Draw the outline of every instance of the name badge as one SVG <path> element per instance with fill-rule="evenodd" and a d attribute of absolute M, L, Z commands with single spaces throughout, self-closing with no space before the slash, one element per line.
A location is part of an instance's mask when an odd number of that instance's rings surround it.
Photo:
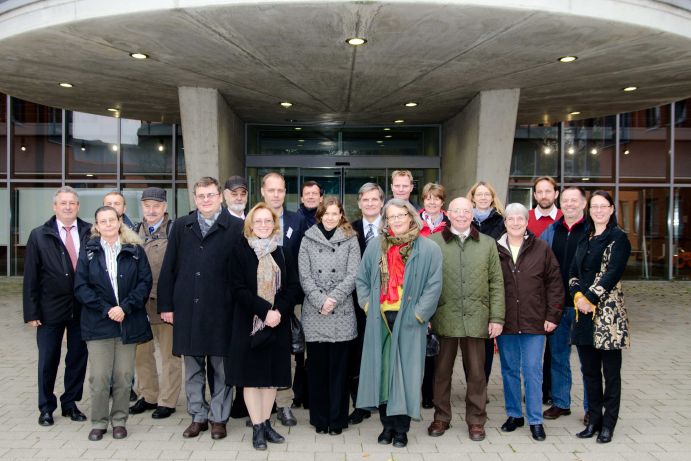
<path fill-rule="evenodd" d="M 286 233 L 286 237 L 289 239 L 291 238 L 293 231 L 292 227 L 289 227 Z"/>

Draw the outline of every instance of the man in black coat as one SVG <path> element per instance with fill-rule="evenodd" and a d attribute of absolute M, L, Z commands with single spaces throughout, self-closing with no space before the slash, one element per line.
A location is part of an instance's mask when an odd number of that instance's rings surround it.
<path fill-rule="evenodd" d="M 358 193 L 358 206 L 362 214 L 362 218 L 352 222 L 352 227 L 356 232 L 362 256 L 369 241 L 378 235 L 381 219 L 381 211 L 384 205 L 384 191 L 378 184 L 369 182 L 362 185 Z M 351 343 L 351 348 L 349 358 L 349 390 L 355 407 L 359 381 L 359 375 L 366 319 L 366 315 L 361 307 L 355 305 L 358 336 Z M 372 415 L 369 410 L 355 408 L 348 418 L 349 424 L 358 424 Z M 353 299 L 357 304 L 357 297 L 354 293 Z"/>
<path fill-rule="evenodd" d="M 243 221 L 222 211 L 221 189 L 217 179 L 203 176 L 194 186 L 194 200 L 197 210 L 177 220 L 171 231 L 158 282 L 158 311 L 164 321 L 173 324 L 173 354 L 184 356 L 185 378 L 188 412 L 193 418 L 192 422 L 183 433 L 184 438 L 196 437 L 211 425 L 211 438 L 220 439 L 227 435 L 226 426 L 230 411 L 232 396 L 231 389 L 225 385 L 224 361 L 230 353 L 230 333 L 232 329 L 232 302 L 229 279 L 229 271 L 232 264 L 231 250 L 242 231 Z M 207 371 L 211 398 L 208 404 L 205 398 Z"/>
<path fill-rule="evenodd" d="M 301 203 L 297 211 L 298 214 L 302 216 L 306 224 L 306 228 L 308 229 L 316 223 L 316 213 L 323 200 L 324 191 L 316 181 L 311 180 L 302 183 L 300 199 Z"/>
<path fill-rule="evenodd" d="M 77 217 L 79 210 L 79 197 L 73 188 L 67 186 L 57 189 L 53 199 L 53 208 L 55 215 L 44 224 L 32 230 L 27 243 L 24 265 L 23 304 L 24 321 L 37 329 L 38 361 L 38 405 L 40 413 L 38 421 L 41 426 L 51 426 L 54 422 L 52 414 L 58 407 L 54 389 L 60 359 L 63 336 L 67 330 L 67 352 L 65 360 L 64 391 L 60 398 L 62 414 L 74 421 L 86 421 L 86 416 L 76 407 L 76 402 L 81 400 L 87 363 L 87 348 L 80 331 L 80 313 L 81 307 L 74 297 L 74 279 L 80 247 L 86 243 L 91 226 Z"/>
<path fill-rule="evenodd" d="M 270 172 L 263 177 L 261 183 L 261 192 L 264 202 L 268 204 L 279 217 L 282 236 L 282 241 L 280 245 L 289 248 L 292 255 L 298 255 L 302 238 L 308 227 L 302 216 L 298 213 L 285 210 L 284 203 L 286 192 L 285 178 L 278 172 Z M 307 380 L 304 353 L 294 355 L 296 364 L 293 385 L 293 409 L 307 404 L 308 400 Z M 278 418 L 284 426 L 294 426 L 297 422 L 288 406 L 278 410 Z M 299 294 L 299 303 L 301 303 L 303 295 Z M 293 269 L 297 271 L 297 266 Z"/>

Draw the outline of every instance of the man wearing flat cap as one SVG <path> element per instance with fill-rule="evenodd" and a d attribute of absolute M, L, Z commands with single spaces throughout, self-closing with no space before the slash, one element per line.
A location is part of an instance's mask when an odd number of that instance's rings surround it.
<path fill-rule="evenodd" d="M 244 220 L 245 218 L 245 211 L 248 199 L 248 188 L 246 178 L 235 175 L 232 176 L 225 182 L 223 194 L 227 207 L 228 212 L 235 217 Z"/>
<path fill-rule="evenodd" d="M 136 229 L 143 242 L 143 246 L 148 259 L 153 277 L 153 285 L 146 308 L 155 340 L 137 345 L 136 352 L 135 367 L 139 399 L 128 411 L 132 414 L 138 414 L 153 409 L 152 418 L 157 419 L 167 418 L 174 413 L 181 387 L 182 373 L 181 358 L 172 354 L 173 328 L 171 324 L 163 322 L 157 311 L 157 286 L 163 260 L 168 243 L 168 237 L 172 223 L 167 213 L 166 191 L 157 187 L 149 187 L 142 192 L 141 203 L 143 221 Z M 161 374 L 157 372 L 154 341 L 158 342 L 162 365 Z"/>

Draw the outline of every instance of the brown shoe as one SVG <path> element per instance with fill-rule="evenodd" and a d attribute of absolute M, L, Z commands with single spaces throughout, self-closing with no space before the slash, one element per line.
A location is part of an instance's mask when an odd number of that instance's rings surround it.
<path fill-rule="evenodd" d="M 88 435 L 88 440 L 93 441 L 98 441 L 102 440 L 103 436 L 106 432 L 106 430 L 104 429 L 92 429 Z"/>
<path fill-rule="evenodd" d="M 433 437 L 437 437 L 443 435 L 450 427 L 450 423 L 448 422 L 438 420 L 434 420 L 428 428 L 428 435 Z"/>
<path fill-rule="evenodd" d="M 191 438 L 196 437 L 202 432 L 208 430 L 208 423 L 206 422 L 201 423 L 197 422 L 192 422 L 185 430 L 183 433 L 183 438 Z"/>
<path fill-rule="evenodd" d="M 123 426 L 115 426 L 117 427 L 113 427 L 112 434 L 114 439 L 122 439 L 126 438 L 128 434 L 126 428 Z"/>
<path fill-rule="evenodd" d="M 571 413 L 570 409 L 563 409 L 553 405 L 543 412 L 543 418 L 552 420 L 556 419 L 562 416 L 570 415 Z"/>
<path fill-rule="evenodd" d="M 483 425 L 476 424 L 472 424 L 468 426 L 469 436 L 472 441 L 481 441 L 485 439 L 485 431 Z"/>
<path fill-rule="evenodd" d="M 211 438 L 216 440 L 224 438 L 227 436 L 226 423 L 221 423 L 211 422 Z"/>

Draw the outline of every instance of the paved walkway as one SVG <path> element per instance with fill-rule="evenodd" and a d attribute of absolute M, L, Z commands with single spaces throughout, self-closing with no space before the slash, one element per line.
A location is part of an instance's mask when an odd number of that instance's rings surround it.
<path fill-rule="evenodd" d="M 0 460 L 80 459 L 137 460 L 191 460 L 208 459 L 324 461 L 340 460 L 387 461 L 487 460 L 492 461 L 535 460 L 691 460 L 691 283 L 629 282 L 624 287 L 631 320 L 632 348 L 624 353 L 622 409 L 613 442 L 607 445 L 596 444 L 594 439 L 582 441 L 573 435 L 582 429 L 582 383 L 578 376 L 573 386 L 573 415 L 545 423 L 548 438 L 545 442 L 533 442 L 526 427 L 506 435 L 498 429 L 505 419 L 499 363 L 496 359 L 490 385 L 489 417 L 486 440 L 479 443 L 469 441 L 461 412 L 464 387 L 462 372 L 454 375 L 452 402 L 455 409 L 453 427 L 443 437 L 431 438 L 425 433 L 432 416 L 432 410 L 423 410 L 423 422 L 413 422 L 408 448 L 400 449 L 378 445 L 375 441 L 381 427 L 375 417 L 345 431 L 339 436 L 317 435 L 309 424 L 307 410 L 295 411 L 299 424 L 291 429 L 278 427 L 288 441 L 282 445 L 273 445 L 264 453 L 251 449 L 251 430 L 244 427 L 244 421 L 231 420 L 228 439 L 212 441 L 208 432 L 196 439 L 185 440 L 180 435 L 189 422 L 182 394 L 175 414 L 167 420 L 151 420 L 150 412 L 132 417 L 128 422 L 129 438 L 115 441 L 109 434 L 100 442 L 88 442 L 89 423 L 74 423 L 56 414 L 56 424 L 48 428 L 38 427 L 36 403 L 36 348 L 34 330 L 22 324 L 20 280 L 0 278 Z M 88 386 L 80 408 L 89 415 Z M 278 403 L 285 403 L 291 397 L 283 391 Z M 577 356 L 573 350 L 572 361 L 577 371 Z M 62 386 L 58 383 L 56 391 L 59 395 Z"/>

